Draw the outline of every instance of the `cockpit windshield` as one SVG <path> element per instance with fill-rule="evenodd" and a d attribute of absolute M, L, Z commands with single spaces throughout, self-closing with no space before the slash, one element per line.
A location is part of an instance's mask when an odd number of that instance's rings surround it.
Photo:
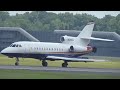
<path fill-rule="evenodd" d="M 12 44 L 8 47 L 23 47 L 19 44 Z"/>
<path fill-rule="evenodd" d="M 10 47 L 14 44 L 12 44 L 8 47 Z"/>

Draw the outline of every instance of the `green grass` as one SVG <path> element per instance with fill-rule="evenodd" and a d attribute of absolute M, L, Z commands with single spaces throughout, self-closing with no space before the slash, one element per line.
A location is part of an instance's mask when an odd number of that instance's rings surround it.
<path fill-rule="evenodd" d="M 113 60 L 104 62 L 90 62 L 86 63 L 82 62 L 69 62 L 68 68 L 69 67 L 78 67 L 93 68 L 111 68 L 115 69 L 119 68 L 120 70 L 120 61 L 118 58 L 117 60 Z M 38 59 L 24 58 L 25 59 L 20 58 L 20 65 L 36 66 L 42 66 L 41 61 L 37 60 Z M 0 65 L 14 65 L 15 61 L 15 58 L 9 58 L 6 56 L 1 55 L 0 58 Z M 48 66 L 57 66 L 61 67 L 61 63 L 62 65 L 63 61 L 46 61 L 48 62 Z"/>
<path fill-rule="evenodd" d="M 0 69 L 0 79 L 120 79 L 120 75 L 105 73 L 107 74 L 95 73 L 85 73 L 81 72 L 83 73 L 73 72 L 75 73 L 67 72 L 51 72 L 39 71 L 23 70 L 4 70 Z M 77 67 L 94 68 L 116 68 L 120 69 L 120 60 L 118 59 L 113 59 L 109 62 L 91 62 L 87 63 L 81 62 L 73 62 L 69 63 L 69 67 Z M 37 66 L 42 66 L 40 61 L 36 59 L 26 58 L 24 59 L 20 58 L 20 65 Z M 15 58 L 9 58 L 5 56 L 1 55 L 0 56 L 0 65 L 14 65 L 15 61 Z M 48 61 L 49 66 L 57 66 L 61 67 L 61 64 L 64 62 L 62 61 Z"/>
<path fill-rule="evenodd" d="M 63 72 L 49 72 L 37 71 L 23 70 L 0 70 L 0 79 L 120 79 L 120 75 L 116 75 L 110 74 L 112 75 L 108 74 L 102 74 L 88 73 L 77 73 Z"/>

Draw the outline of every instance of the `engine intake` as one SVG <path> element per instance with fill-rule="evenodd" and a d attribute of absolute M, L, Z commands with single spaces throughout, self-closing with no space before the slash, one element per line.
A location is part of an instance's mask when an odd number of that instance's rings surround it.
<path fill-rule="evenodd" d="M 65 38 L 62 36 L 60 39 L 61 42 L 65 41 Z"/>
<path fill-rule="evenodd" d="M 71 45 L 69 51 L 72 52 L 74 52 L 74 47 L 72 46 Z"/>

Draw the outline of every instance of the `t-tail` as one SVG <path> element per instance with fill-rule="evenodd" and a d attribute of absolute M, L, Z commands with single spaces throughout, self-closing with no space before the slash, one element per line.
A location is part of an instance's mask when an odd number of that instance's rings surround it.
<path fill-rule="evenodd" d="M 113 40 L 107 39 L 97 38 L 91 37 L 94 27 L 95 23 L 93 22 L 89 22 L 83 29 L 79 35 L 77 37 L 77 44 L 83 46 L 88 46 L 88 45 L 90 42 L 90 40 L 95 40 L 108 41 L 115 41 Z"/>

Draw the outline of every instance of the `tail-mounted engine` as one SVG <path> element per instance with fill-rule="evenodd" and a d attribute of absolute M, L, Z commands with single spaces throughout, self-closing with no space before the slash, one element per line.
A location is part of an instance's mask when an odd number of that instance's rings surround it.
<path fill-rule="evenodd" d="M 71 45 L 69 48 L 69 52 L 83 52 L 87 50 L 85 49 L 87 48 L 76 45 Z"/>
<path fill-rule="evenodd" d="M 75 41 L 75 37 L 73 37 L 65 35 L 65 36 L 60 37 L 60 42 L 65 43 L 71 43 Z"/>
<path fill-rule="evenodd" d="M 69 52 L 74 52 L 74 47 L 72 46 L 70 46 Z"/>
<path fill-rule="evenodd" d="M 63 35 L 60 39 L 60 43 L 61 42 L 65 41 L 65 39 Z"/>

